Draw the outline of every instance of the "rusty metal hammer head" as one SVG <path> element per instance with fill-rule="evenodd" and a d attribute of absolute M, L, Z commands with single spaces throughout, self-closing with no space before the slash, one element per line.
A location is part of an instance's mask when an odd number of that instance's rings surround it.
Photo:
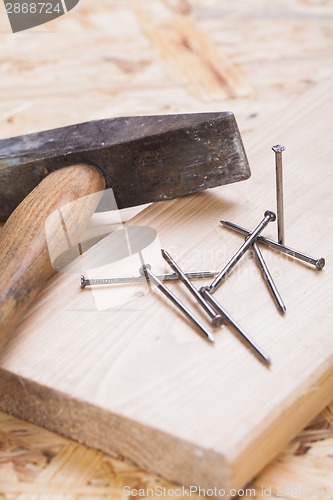
<path fill-rule="evenodd" d="M 188 114 L 104 119 L 27 135 L 0 141 L 0 220 L 5 220 L 17 206 L 38 184 L 48 173 L 65 166 L 82 163 L 94 165 L 102 171 L 107 188 L 112 188 L 119 208 L 138 205 L 149 202 L 173 198 L 197 192 L 205 189 L 246 179 L 250 176 L 250 170 L 238 128 L 233 114 L 229 112 Z"/>

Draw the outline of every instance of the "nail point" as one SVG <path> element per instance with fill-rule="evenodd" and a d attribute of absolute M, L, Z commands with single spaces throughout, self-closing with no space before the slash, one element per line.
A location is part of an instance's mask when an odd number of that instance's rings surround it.
<path fill-rule="evenodd" d="M 265 358 L 266 364 L 269 368 L 272 366 L 271 359 L 268 357 Z"/>
<path fill-rule="evenodd" d="M 208 337 L 207 337 L 210 342 L 214 344 L 215 343 L 215 339 L 214 335 L 210 333 Z"/>

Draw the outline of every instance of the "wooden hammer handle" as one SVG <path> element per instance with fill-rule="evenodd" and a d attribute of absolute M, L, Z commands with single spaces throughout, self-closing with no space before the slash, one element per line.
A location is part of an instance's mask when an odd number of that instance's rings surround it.
<path fill-rule="evenodd" d="M 67 241 L 75 241 L 88 223 L 99 201 L 105 186 L 104 178 L 98 170 L 91 166 L 81 164 L 68 167 L 58 170 L 48 175 L 22 202 L 11 215 L 6 223 L 0 236 L 0 344 L 6 340 L 13 329 L 19 322 L 30 304 L 44 285 L 47 279 L 55 273 L 49 255 L 48 244 L 54 248 L 58 246 L 60 251 L 64 240 L 63 236 L 65 229 Z M 47 219 L 47 238 L 45 230 L 45 223 Z"/>

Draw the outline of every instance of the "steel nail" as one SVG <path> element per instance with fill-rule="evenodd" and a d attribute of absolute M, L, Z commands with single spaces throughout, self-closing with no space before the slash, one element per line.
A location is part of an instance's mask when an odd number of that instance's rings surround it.
<path fill-rule="evenodd" d="M 263 277 L 276 303 L 278 308 L 282 313 L 286 313 L 286 307 L 277 288 L 264 259 L 260 249 L 255 241 L 252 246 L 256 260 L 261 271 Z"/>
<path fill-rule="evenodd" d="M 215 340 L 213 333 L 208 330 L 192 313 L 171 291 L 166 287 L 148 267 L 149 266 L 144 266 L 144 271 L 149 278 L 166 297 L 193 323 L 204 335 L 206 338 L 212 342 L 216 341 Z"/>
<path fill-rule="evenodd" d="M 270 358 L 266 353 L 256 342 L 250 335 L 246 333 L 242 327 L 236 322 L 224 308 L 211 294 L 209 287 L 201 287 L 200 291 L 203 295 L 214 307 L 218 311 L 223 315 L 225 319 L 241 336 L 254 350 L 254 352 L 260 356 L 260 359 L 264 361 L 267 365 L 271 364 Z"/>
<path fill-rule="evenodd" d="M 143 275 L 146 280 L 149 289 L 151 292 L 151 283 L 150 281 L 147 273 L 146 270 L 147 266 L 150 270 L 151 268 L 150 264 L 146 265 L 141 251 L 138 251 L 141 264 L 141 268 L 139 268 L 143 270 Z"/>
<path fill-rule="evenodd" d="M 264 215 L 264 217 L 262 220 L 252 233 L 250 233 L 249 237 L 238 250 L 228 263 L 223 269 L 216 277 L 211 284 L 209 288 L 211 293 L 215 292 L 217 288 L 221 283 L 228 275 L 234 267 L 244 254 L 252 245 L 252 244 L 267 225 L 268 223 L 276 220 L 276 215 L 272 212 L 267 210 Z"/>
<path fill-rule="evenodd" d="M 282 153 L 286 148 L 282 145 L 276 145 L 271 148 L 275 154 L 276 180 L 276 186 L 277 208 L 277 214 L 278 236 L 278 242 L 284 246 L 285 241 L 284 218 L 283 188 L 283 181 L 282 158 Z"/>
<path fill-rule="evenodd" d="M 82 289 L 87 286 L 102 285 L 122 284 L 131 283 L 142 282 L 146 280 L 143 272 L 140 267 L 140 275 L 136 276 L 130 276 L 126 277 L 122 276 L 117 277 L 117 276 L 109 278 L 86 278 L 83 274 L 80 279 Z M 218 274 L 218 271 L 208 270 L 200 272 L 188 272 L 184 273 L 188 279 L 208 279 L 212 278 Z M 179 280 L 179 276 L 175 273 L 169 273 L 167 274 L 160 274 L 156 277 L 162 281 L 172 281 Z"/>
<path fill-rule="evenodd" d="M 215 327 L 221 326 L 223 324 L 224 320 L 223 316 L 219 314 L 211 307 L 200 293 L 196 288 L 191 282 L 186 275 L 178 265 L 167 251 L 162 249 L 161 252 L 163 257 L 187 288 L 190 292 L 195 298 L 212 319 L 212 326 Z"/>
<path fill-rule="evenodd" d="M 316 259 L 311 257 L 306 254 L 281 244 L 270 239 L 262 236 L 258 236 L 257 241 L 271 248 L 280 252 L 291 256 L 299 260 L 310 264 L 314 266 L 318 270 L 322 270 L 325 265 L 325 259 L 323 258 Z M 219 221 L 223 226 L 229 229 L 231 229 L 245 236 L 252 234 L 249 230 L 238 225 L 228 221 Z"/>

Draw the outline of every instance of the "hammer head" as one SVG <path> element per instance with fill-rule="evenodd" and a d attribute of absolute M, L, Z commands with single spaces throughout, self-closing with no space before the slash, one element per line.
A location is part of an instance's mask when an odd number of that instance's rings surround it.
<path fill-rule="evenodd" d="M 5 220 L 16 207 L 26 196 L 48 173 L 65 166 L 82 163 L 94 165 L 101 170 L 104 176 L 107 188 L 112 188 L 119 208 L 123 208 L 160 200 L 175 198 L 217 186 L 247 179 L 250 175 L 250 170 L 238 128 L 234 116 L 230 111 L 219 113 L 187 114 L 121 118 L 94 121 L 13 138 L 0 141 L 0 220 Z"/>

